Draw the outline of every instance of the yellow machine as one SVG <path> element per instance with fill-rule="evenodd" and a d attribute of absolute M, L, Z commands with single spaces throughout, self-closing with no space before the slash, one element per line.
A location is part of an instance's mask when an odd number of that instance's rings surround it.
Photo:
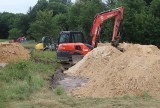
<path fill-rule="evenodd" d="M 40 50 L 44 50 L 42 51 L 49 50 L 55 51 L 56 49 L 56 44 L 54 42 L 53 37 L 48 36 L 44 36 L 43 38 L 42 36 L 42 43 L 38 43 L 35 47 L 35 49 Z"/>
<path fill-rule="evenodd" d="M 44 48 L 44 44 L 42 43 L 38 43 L 35 47 L 36 50 L 43 50 Z"/>

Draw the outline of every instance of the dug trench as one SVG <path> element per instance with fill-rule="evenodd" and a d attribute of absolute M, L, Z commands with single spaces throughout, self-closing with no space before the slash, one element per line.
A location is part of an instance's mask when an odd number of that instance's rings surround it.
<path fill-rule="evenodd" d="M 87 83 L 89 80 L 88 78 L 75 76 L 70 76 L 65 73 L 64 72 L 63 70 L 59 69 L 57 69 L 55 73 L 53 73 L 55 74 L 51 76 L 50 83 L 50 88 L 54 88 L 53 89 L 57 87 L 57 86 L 61 86 L 68 92 L 73 89 L 79 87 L 80 87 Z"/>

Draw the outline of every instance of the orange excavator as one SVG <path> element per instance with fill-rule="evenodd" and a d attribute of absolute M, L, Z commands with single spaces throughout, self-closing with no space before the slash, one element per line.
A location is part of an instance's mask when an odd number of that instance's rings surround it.
<path fill-rule="evenodd" d="M 123 19 L 124 8 L 122 7 L 121 7 L 107 11 L 96 14 L 96 16 L 95 16 L 91 30 L 91 39 L 90 44 L 87 44 L 84 38 L 84 36 L 82 32 L 76 31 L 62 31 L 59 36 L 58 43 L 57 53 L 57 57 L 60 63 L 65 67 L 64 64 L 74 65 L 72 64 L 74 64 L 83 58 L 83 56 L 84 56 L 94 48 L 97 46 L 97 40 L 100 34 L 101 28 L 101 26 L 104 22 L 105 21 L 113 17 L 115 17 L 114 28 L 112 38 L 112 46 L 113 46 L 122 51 L 122 49 L 118 47 L 120 38 L 119 33 L 119 28 Z"/>

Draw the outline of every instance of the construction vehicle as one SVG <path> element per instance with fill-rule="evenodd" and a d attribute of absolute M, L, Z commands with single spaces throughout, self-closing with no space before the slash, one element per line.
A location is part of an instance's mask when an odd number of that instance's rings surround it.
<path fill-rule="evenodd" d="M 56 45 L 54 41 L 53 37 L 49 36 L 45 36 L 43 37 L 42 38 L 42 42 L 37 44 L 35 47 L 36 50 L 44 50 L 42 51 L 50 50 L 55 51 L 56 49 Z"/>
<path fill-rule="evenodd" d="M 115 17 L 114 28 L 112 38 L 112 46 L 113 46 L 122 51 L 123 51 L 122 49 L 118 47 L 120 39 L 119 32 L 119 28 L 123 19 L 123 15 L 124 11 L 123 7 L 120 7 L 115 9 L 103 12 L 96 14 L 95 18 L 94 19 L 90 34 L 91 34 L 91 39 L 90 44 L 86 44 L 86 42 L 84 38 L 83 33 L 78 31 L 64 31 L 59 34 L 58 44 L 57 53 L 57 57 L 59 61 L 63 66 L 65 68 L 69 67 L 72 65 L 73 65 L 80 60 L 89 52 L 94 48 L 97 46 L 97 40 L 99 37 L 101 29 L 101 26 L 104 22 L 105 21 L 113 17 Z"/>

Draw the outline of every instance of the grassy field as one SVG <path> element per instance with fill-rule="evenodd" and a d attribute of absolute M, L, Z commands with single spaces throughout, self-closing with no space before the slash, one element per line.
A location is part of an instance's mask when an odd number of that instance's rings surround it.
<path fill-rule="evenodd" d="M 10 42 L 10 39 L 0 39 L 0 42 Z"/>
<path fill-rule="evenodd" d="M 49 76 L 53 75 L 55 71 L 58 67 L 57 63 L 55 61 L 55 53 L 51 52 L 44 52 L 34 51 L 32 52 L 31 53 L 31 59 L 27 61 L 20 61 L 16 63 L 12 64 L 10 64 L 4 68 L 0 68 L 0 108 L 3 108 L 8 107 L 8 103 L 14 100 L 15 101 L 24 100 L 28 100 L 33 93 L 34 95 L 34 92 L 37 92 L 47 85 L 48 87 L 48 82 L 49 81 L 45 80 L 49 78 Z M 50 62 L 45 63 L 44 61 L 54 61 L 50 63 Z M 43 57 L 46 55 L 47 53 L 47 57 Z M 54 59 L 50 59 L 50 58 L 54 58 Z M 40 60 L 42 59 L 43 61 Z"/>
<path fill-rule="evenodd" d="M 144 95 L 140 97 L 128 97 L 128 96 L 116 98 L 95 99 L 91 98 L 79 98 L 68 95 L 62 87 L 58 87 L 54 89 L 49 88 L 49 81 L 48 79 L 53 75 L 55 71 L 59 66 L 56 62 L 56 56 L 55 52 L 51 52 L 49 51 L 45 52 L 41 51 L 32 51 L 31 54 L 31 59 L 26 61 L 20 61 L 16 63 L 12 64 L 10 64 L 6 67 L 4 68 L 0 68 L 0 108 L 159 108 L 160 106 L 160 99 L 155 98 L 150 96 L 146 93 L 144 93 Z M 25 44 L 27 46 L 32 46 L 33 48 L 33 45 L 29 45 Z"/>

